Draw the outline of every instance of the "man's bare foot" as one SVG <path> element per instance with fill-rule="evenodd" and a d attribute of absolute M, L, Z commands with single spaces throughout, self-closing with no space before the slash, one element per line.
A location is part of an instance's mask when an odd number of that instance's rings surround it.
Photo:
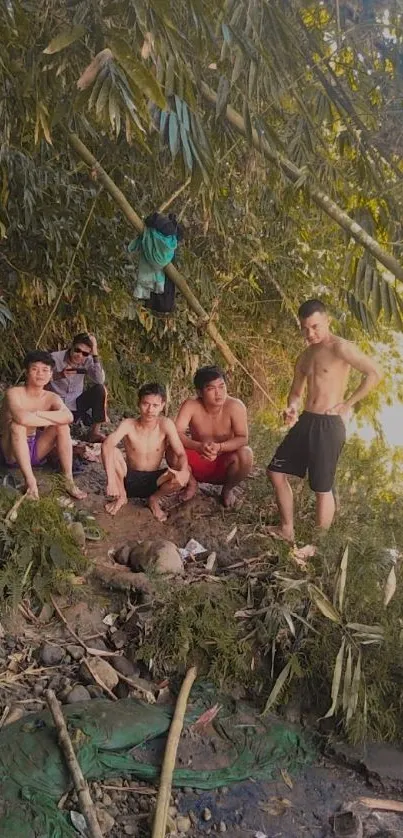
<path fill-rule="evenodd" d="M 233 488 L 227 488 L 224 486 L 222 490 L 221 495 L 222 502 L 225 508 L 232 509 L 238 509 L 242 506 L 242 501 L 236 493 Z"/>
<path fill-rule="evenodd" d="M 107 502 L 105 505 L 105 509 L 110 515 L 115 516 L 120 509 L 127 503 L 127 496 L 123 495 L 124 496 L 119 496 L 111 501 Z"/>
<path fill-rule="evenodd" d="M 294 534 L 293 530 L 281 527 L 270 527 L 266 528 L 268 533 L 273 539 L 284 541 L 293 544 L 294 542 Z"/>
<path fill-rule="evenodd" d="M 106 435 L 98 432 L 96 433 L 91 433 L 91 431 L 90 431 L 87 438 L 88 443 L 101 443 L 106 439 Z"/>
<path fill-rule="evenodd" d="M 79 489 L 77 485 L 75 484 L 73 480 L 65 480 L 65 488 L 68 494 L 72 497 L 78 500 L 83 499 L 87 497 L 87 493 Z"/>
<path fill-rule="evenodd" d="M 181 491 L 180 499 L 184 502 L 190 501 L 194 497 L 197 492 L 198 488 L 198 484 L 193 475 L 191 475 L 188 483 L 182 492 Z"/>
<path fill-rule="evenodd" d="M 167 520 L 167 515 L 161 508 L 159 501 L 151 496 L 148 500 L 148 504 L 151 511 L 154 516 L 158 521 L 163 522 Z"/>

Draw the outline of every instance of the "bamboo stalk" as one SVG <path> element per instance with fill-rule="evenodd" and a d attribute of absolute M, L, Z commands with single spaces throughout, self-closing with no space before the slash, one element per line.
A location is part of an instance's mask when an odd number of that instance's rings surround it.
<path fill-rule="evenodd" d="M 172 776 L 174 770 L 177 750 L 183 726 L 187 703 L 190 691 L 197 674 L 196 668 L 192 667 L 188 672 L 182 684 L 168 736 L 160 780 L 152 832 L 152 838 L 165 838 L 166 827 L 170 796 L 172 785 Z"/>
<path fill-rule="evenodd" d="M 86 821 L 90 838 L 104 838 L 98 822 L 94 805 L 89 792 L 88 786 L 83 775 L 74 750 L 60 705 L 53 690 L 46 690 L 45 695 L 48 706 L 54 721 L 55 726 L 60 747 L 63 753 L 73 781 L 78 797 L 80 809 Z"/>
<path fill-rule="evenodd" d="M 140 234 L 144 231 L 144 224 L 124 195 L 93 155 L 76 134 L 70 133 L 68 137 L 70 145 L 81 159 L 96 173 L 97 179 L 109 193 L 136 231 Z M 188 285 L 183 275 L 177 270 L 173 264 L 168 264 L 164 270 L 167 275 L 181 292 L 187 301 L 190 307 L 205 323 L 207 332 L 231 368 L 235 367 L 237 360 L 232 351 L 221 335 Z"/>
<path fill-rule="evenodd" d="M 376 240 L 372 237 L 320 188 L 308 180 L 306 186 L 312 200 L 330 217 L 353 238 L 368 251 L 396 277 L 403 282 L 403 267 L 394 256 L 383 249 Z M 257 133 L 256 129 L 252 129 L 252 144 L 261 154 L 277 166 L 290 181 L 297 183 L 303 176 L 304 172 L 283 155 L 272 149 L 266 139 Z M 241 115 L 231 106 L 227 106 L 225 116 L 229 123 L 241 134 L 246 137 L 245 123 Z M 217 94 L 205 83 L 201 82 L 200 90 L 205 99 L 214 106 L 217 101 Z"/>

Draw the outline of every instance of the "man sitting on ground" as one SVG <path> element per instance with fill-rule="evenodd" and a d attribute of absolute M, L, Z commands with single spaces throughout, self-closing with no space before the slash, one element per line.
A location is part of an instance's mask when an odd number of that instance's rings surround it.
<path fill-rule="evenodd" d="M 199 369 L 194 376 L 194 384 L 198 397 L 188 399 L 182 404 L 176 420 L 176 426 L 181 440 L 185 448 L 192 475 L 183 499 L 188 500 L 193 497 L 197 490 L 197 482 L 203 482 L 223 485 L 221 497 L 225 507 L 233 507 L 236 503 L 235 487 L 250 474 L 253 463 L 253 452 L 248 446 L 248 429 L 246 407 L 239 399 L 228 396 L 224 372 L 218 366 L 206 366 Z M 170 455 L 170 464 L 176 468 L 176 459 Z"/>
<path fill-rule="evenodd" d="M 72 467 L 73 453 L 69 425 L 73 420 L 72 414 L 57 395 L 45 389 L 51 380 L 54 360 L 48 352 L 37 350 L 28 353 L 24 360 L 24 367 L 26 371 L 26 381 L 24 385 L 10 388 L 6 391 L 0 414 L 1 448 L 3 463 L 8 467 L 19 466 L 24 476 L 27 494 L 37 500 L 39 496 L 37 483 L 32 468 L 41 465 L 48 454 L 55 448 L 64 474 L 68 493 L 78 500 L 87 496 L 73 482 Z"/>
<path fill-rule="evenodd" d="M 284 413 L 284 420 L 291 429 L 282 441 L 268 467 L 268 476 L 273 486 L 280 515 L 280 526 L 268 529 L 271 535 L 290 542 L 294 542 L 293 494 L 288 479 L 289 474 L 303 479 L 307 471 L 310 487 L 316 496 L 316 525 L 319 530 L 327 531 L 332 523 L 335 511 L 333 484 L 338 460 L 345 442 L 347 421 L 350 417 L 353 406 L 366 396 L 381 380 L 381 374 L 375 361 L 362 353 L 356 345 L 330 332 L 330 320 L 325 306 L 320 300 L 312 299 L 301 304 L 298 313 L 302 333 L 308 346 L 297 359 L 287 407 Z M 346 390 L 351 369 L 359 371 L 363 377 L 359 385 L 346 399 Z M 299 405 L 306 388 L 305 408 L 298 418 Z"/>
<path fill-rule="evenodd" d="M 138 394 L 140 414 L 139 418 L 128 418 L 123 420 L 115 431 L 107 437 L 102 446 L 102 456 L 107 478 L 107 496 L 112 499 L 104 508 L 113 516 L 127 503 L 128 497 L 139 498 L 146 498 L 153 515 L 160 521 L 166 520 L 167 516 L 161 508 L 160 503 L 163 497 L 178 491 L 187 485 L 190 475 L 184 449 L 172 420 L 162 415 L 166 401 L 166 390 L 161 384 L 151 383 L 141 387 Z M 176 470 L 160 466 L 168 446 L 174 453 L 176 460 Z M 122 440 L 126 454 L 126 462 L 122 453 L 117 447 Z"/>
<path fill-rule="evenodd" d="M 106 438 L 101 433 L 101 424 L 106 421 L 106 403 L 105 374 L 98 355 L 96 336 L 83 333 L 76 335 L 69 349 L 51 353 L 55 363 L 55 371 L 50 386 L 53 391 L 59 395 L 74 417 L 74 421 L 85 420 L 87 413 L 91 411 L 92 424 L 88 436 L 88 442 L 101 442 Z M 85 376 L 94 384 L 84 390 Z"/>

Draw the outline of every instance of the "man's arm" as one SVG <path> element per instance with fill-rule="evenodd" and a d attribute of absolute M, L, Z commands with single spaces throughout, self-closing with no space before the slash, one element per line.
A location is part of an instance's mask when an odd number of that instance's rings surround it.
<path fill-rule="evenodd" d="M 194 450 L 201 453 L 203 449 L 203 443 L 193 439 L 186 434 L 190 424 L 194 410 L 195 402 L 189 398 L 183 403 L 175 420 L 175 425 L 180 439 L 185 449 Z"/>
<path fill-rule="evenodd" d="M 165 418 L 165 427 L 167 443 L 171 448 L 174 454 L 176 455 L 179 467 L 178 470 L 182 471 L 188 468 L 188 464 L 185 449 L 174 422 L 171 419 Z"/>
<path fill-rule="evenodd" d="M 21 388 L 13 388 L 6 393 L 6 405 L 12 420 L 18 424 L 28 427 L 50 427 L 48 426 L 71 424 L 73 421 L 73 416 L 69 409 L 65 406 L 60 396 L 54 395 L 50 404 L 51 409 L 44 411 L 40 410 L 36 411 L 29 411 L 21 407 L 21 399 L 18 390 Z"/>
<path fill-rule="evenodd" d="M 344 407 L 348 412 L 357 403 L 365 397 L 372 389 L 378 385 L 382 378 L 382 374 L 378 365 L 373 359 L 367 356 L 354 344 L 347 341 L 341 341 L 337 346 L 337 354 L 354 369 L 362 373 L 362 379 L 360 384 L 352 394 L 341 405 L 336 405 L 335 408 Z"/>
<path fill-rule="evenodd" d="M 241 401 L 237 400 L 232 404 L 231 415 L 231 423 L 234 436 L 230 439 L 220 443 L 218 443 L 218 453 L 227 453 L 235 451 L 248 444 L 248 432 L 247 413 L 245 405 Z"/>
<path fill-rule="evenodd" d="M 306 383 L 306 375 L 304 367 L 304 353 L 297 359 L 294 370 L 294 375 L 287 401 L 287 407 L 283 415 L 286 424 L 291 425 L 295 424 L 298 417 L 298 412 L 300 401 L 304 391 Z"/>
<path fill-rule="evenodd" d="M 86 373 L 91 380 L 98 384 L 105 384 L 105 373 L 99 358 L 98 353 L 97 341 L 94 335 L 89 335 L 92 343 L 92 356 L 88 360 L 86 366 Z"/>

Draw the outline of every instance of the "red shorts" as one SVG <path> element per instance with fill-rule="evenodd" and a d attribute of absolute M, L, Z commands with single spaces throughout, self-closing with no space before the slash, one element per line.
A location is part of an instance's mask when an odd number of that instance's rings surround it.
<path fill-rule="evenodd" d="M 197 451 L 190 449 L 186 449 L 187 459 L 193 475 L 197 482 L 216 484 L 224 484 L 226 474 L 232 454 L 228 453 L 219 454 L 215 460 L 211 461 L 205 458 Z"/>

